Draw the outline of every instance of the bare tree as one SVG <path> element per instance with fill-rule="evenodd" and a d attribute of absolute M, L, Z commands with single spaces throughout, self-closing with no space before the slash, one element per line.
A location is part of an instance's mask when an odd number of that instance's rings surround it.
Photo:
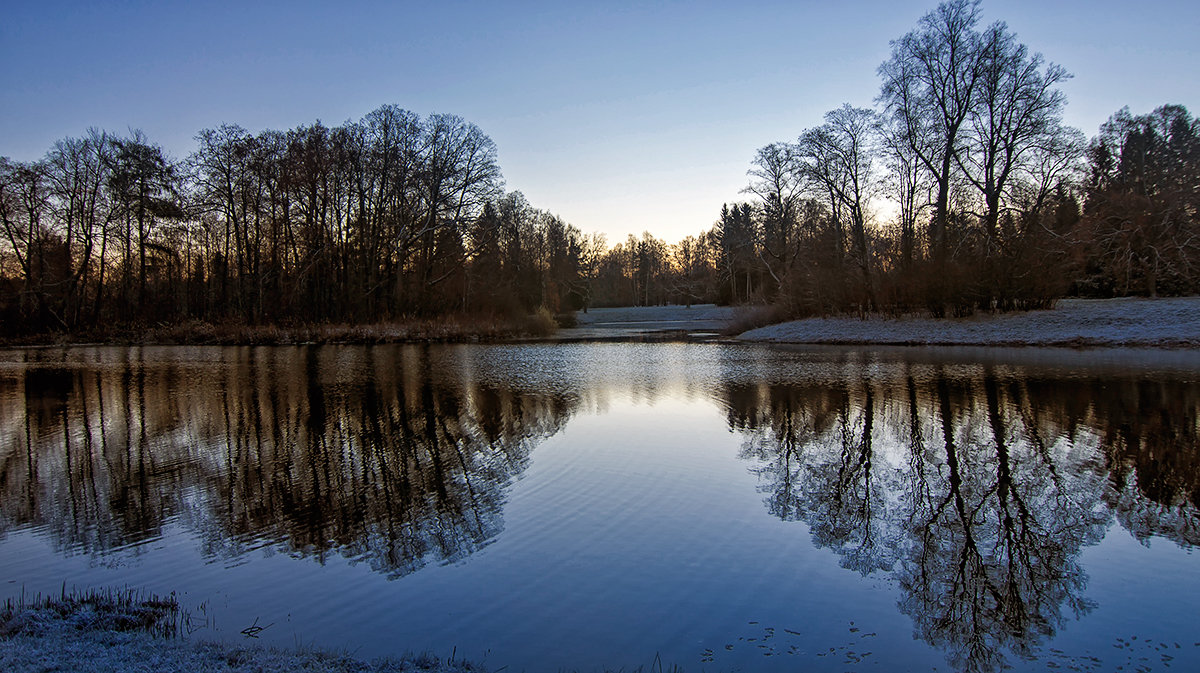
<path fill-rule="evenodd" d="M 994 247 L 1001 239 L 1000 216 L 1010 185 L 1019 181 L 1026 166 L 1045 156 L 1045 151 L 1061 145 L 1063 136 L 1070 132 L 1060 123 L 1065 96 L 1057 86 L 1071 76 L 1061 66 L 1046 63 L 1040 54 L 1029 54 L 1027 46 L 1018 42 L 1002 21 L 984 31 L 979 47 L 981 75 L 978 82 L 975 111 L 971 114 L 964 147 L 953 156 L 967 179 L 980 193 L 984 207 L 980 217 L 989 241 Z"/>
<path fill-rule="evenodd" d="M 871 252 L 866 231 L 868 203 L 880 192 L 873 165 L 878 151 L 878 126 L 874 110 L 852 107 L 847 104 L 825 114 L 825 125 L 801 133 L 796 149 L 800 171 L 827 201 L 838 229 L 840 249 L 845 235 L 849 234 L 851 256 L 861 275 L 868 306 L 875 307 L 876 302 L 871 275 Z"/>
<path fill-rule="evenodd" d="M 71 274 L 71 261 L 68 242 L 58 233 L 52 205 L 52 184 L 48 177 L 49 167 L 45 162 L 14 162 L 0 157 L 0 224 L 11 255 L 15 258 L 21 277 L 18 299 L 19 311 L 23 319 L 34 328 L 69 329 L 62 313 L 63 295 Z"/>
<path fill-rule="evenodd" d="M 793 268 L 801 251 L 798 227 L 799 213 L 806 185 L 804 175 L 800 169 L 796 146 L 789 143 L 773 143 L 759 149 L 748 172 L 752 183 L 742 191 L 756 195 L 761 201 L 761 221 L 760 244 L 756 249 L 763 266 L 776 283 L 778 292 L 784 292 L 788 271 Z"/>
<path fill-rule="evenodd" d="M 454 115 L 433 115 L 425 121 L 420 166 L 417 176 L 424 213 L 414 239 L 418 240 L 418 286 L 423 293 L 446 279 L 449 275 L 434 273 L 440 229 L 448 228 L 461 232 L 468 220 L 476 215 L 486 202 L 498 196 L 502 184 L 494 143 L 475 126 Z"/>
<path fill-rule="evenodd" d="M 917 222 L 921 214 L 931 203 L 927 175 L 916 153 L 908 142 L 905 127 L 901 126 L 895 117 L 884 119 L 882 138 L 884 148 L 884 159 L 888 166 L 888 190 L 897 207 L 896 221 L 899 231 L 899 268 L 904 271 L 911 269 L 918 253 L 918 237 Z"/>
<path fill-rule="evenodd" d="M 136 300 L 139 314 L 145 315 L 149 296 L 147 291 L 148 259 L 158 253 L 170 255 L 171 251 L 163 249 L 152 240 L 157 226 L 164 218 L 180 219 L 184 216 L 180 203 L 179 175 L 175 164 L 168 159 L 161 147 L 150 143 L 140 131 L 135 131 L 130 138 L 116 140 L 109 185 L 123 212 L 126 226 L 123 236 L 125 247 L 124 271 L 127 292 L 134 279 L 137 285 Z M 133 273 L 133 249 L 136 241 L 137 273 Z"/>
<path fill-rule="evenodd" d="M 579 273 L 578 290 L 582 300 L 582 310 L 586 313 L 593 300 L 594 283 L 598 277 L 604 254 L 607 248 L 606 236 L 602 233 L 594 232 L 583 237 L 580 251 L 578 275 Z"/>
<path fill-rule="evenodd" d="M 943 265 L 949 256 L 950 194 L 956 170 L 956 156 L 962 149 L 964 128 L 976 106 L 984 70 L 980 36 L 974 28 L 979 21 L 979 0 L 949 0 L 921 18 L 917 29 L 892 42 L 892 56 L 878 68 L 883 81 L 879 100 L 905 143 L 928 172 L 935 187 L 934 211 L 929 230 L 930 253 L 936 263 Z"/>
<path fill-rule="evenodd" d="M 689 307 L 694 303 L 702 300 L 713 293 L 715 271 L 710 252 L 711 248 L 706 239 L 709 233 L 702 233 L 699 237 L 687 236 L 671 247 L 671 263 L 675 277 L 672 287 L 672 293 L 679 302 Z"/>
<path fill-rule="evenodd" d="M 50 199 L 53 215 L 70 253 L 66 260 L 68 275 L 62 297 L 61 315 L 69 326 L 78 324 L 85 299 L 82 295 L 86 292 L 88 278 L 92 268 L 96 244 L 107 223 L 107 215 L 105 187 L 107 176 L 106 156 L 111 143 L 104 134 L 95 131 L 85 138 L 70 138 L 58 141 L 48 154 L 45 163 L 46 175 L 50 185 Z"/>

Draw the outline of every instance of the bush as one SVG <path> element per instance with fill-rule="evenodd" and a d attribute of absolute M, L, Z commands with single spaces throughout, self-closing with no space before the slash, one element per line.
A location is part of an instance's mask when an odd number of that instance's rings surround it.
<path fill-rule="evenodd" d="M 775 305 L 744 306 L 738 310 L 723 332 L 728 335 L 740 334 L 751 329 L 786 321 L 788 317 L 786 311 L 780 307 Z"/>
<path fill-rule="evenodd" d="M 541 307 L 526 319 L 524 331 L 531 335 L 538 336 L 548 336 L 554 333 L 558 329 L 558 325 L 553 314 L 546 307 Z"/>

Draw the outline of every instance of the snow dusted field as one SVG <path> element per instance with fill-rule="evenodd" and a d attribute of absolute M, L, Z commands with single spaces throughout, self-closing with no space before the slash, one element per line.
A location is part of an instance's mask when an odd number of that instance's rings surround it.
<path fill-rule="evenodd" d="M 783 323 L 747 331 L 737 338 L 747 341 L 826 344 L 1052 346 L 1187 348 L 1200 346 L 1200 297 L 1179 298 L 1064 299 L 1053 309 L 1019 313 L 981 314 L 961 319 L 901 318 L 813 318 Z"/>

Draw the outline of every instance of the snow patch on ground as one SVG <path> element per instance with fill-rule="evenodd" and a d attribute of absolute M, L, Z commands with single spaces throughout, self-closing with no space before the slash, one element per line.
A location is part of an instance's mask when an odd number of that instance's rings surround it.
<path fill-rule="evenodd" d="M 740 340 L 785 343 L 908 345 L 996 345 L 1189 348 L 1200 346 L 1200 297 L 1177 298 L 1063 299 L 1053 309 L 1016 313 L 982 314 L 960 319 L 856 317 L 814 318 L 782 323 L 748 331 L 738 336 Z"/>

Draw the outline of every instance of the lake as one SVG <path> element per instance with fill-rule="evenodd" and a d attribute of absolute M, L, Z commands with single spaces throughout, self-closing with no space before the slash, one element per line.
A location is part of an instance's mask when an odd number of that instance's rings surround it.
<path fill-rule="evenodd" d="M 782 347 L 710 343 L 254 347 L 81 347 L 0 351 L 0 598 L 79 587 L 132 587 L 179 595 L 198 637 L 244 642 L 247 627 L 261 627 L 258 643 L 343 649 L 365 658 L 422 650 L 511 671 L 594 670 L 678 665 L 687 670 L 1031 670 L 1200 669 L 1200 557 L 1200 355 L 1187 351 Z"/>

